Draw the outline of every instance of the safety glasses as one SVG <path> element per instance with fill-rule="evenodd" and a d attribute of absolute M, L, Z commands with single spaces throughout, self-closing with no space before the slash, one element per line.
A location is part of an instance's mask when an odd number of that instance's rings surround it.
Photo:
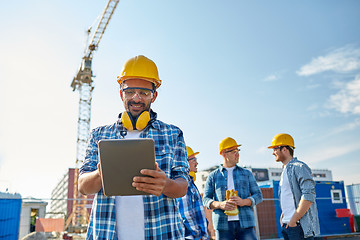
<path fill-rule="evenodd" d="M 154 91 L 152 89 L 142 88 L 136 88 L 131 87 L 123 89 L 122 90 L 123 94 L 125 98 L 131 99 L 135 97 L 135 95 L 139 95 L 137 96 L 141 99 L 151 99 L 153 96 Z"/>
<path fill-rule="evenodd" d="M 193 158 L 188 158 L 188 161 L 197 161 L 197 158 L 195 157 L 191 157 Z"/>
<path fill-rule="evenodd" d="M 235 149 L 227 151 L 224 152 L 226 153 L 233 153 L 238 152 L 241 150 L 239 148 L 235 148 Z"/>

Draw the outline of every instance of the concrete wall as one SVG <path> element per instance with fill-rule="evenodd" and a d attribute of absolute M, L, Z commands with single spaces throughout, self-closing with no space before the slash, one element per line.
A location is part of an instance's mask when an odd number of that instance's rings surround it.
<path fill-rule="evenodd" d="M 23 238 L 25 236 L 30 233 L 30 219 L 31 209 L 39 209 L 39 218 L 43 218 L 45 217 L 47 202 L 42 201 L 35 199 L 23 199 L 20 221 L 20 226 L 19 239 Z"/>

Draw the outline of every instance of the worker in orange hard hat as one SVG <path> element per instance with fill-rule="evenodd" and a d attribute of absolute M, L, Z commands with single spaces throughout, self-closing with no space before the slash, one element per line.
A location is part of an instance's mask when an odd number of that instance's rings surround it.
<path fill-rule="evenodd" d="M 187 159 L 189 163 L 190 167 L 190 172 L 191 180 L 188 187 L 187 194 L 183 197 L 178 199 L 179 211 L 183 220 L 185 231 L 185 239 L 189 239 L 202 240 L 209 239 L 207 228 L 207 220 L 205 216 L 204 208 L 202 202 L 201 196 L 194 182 L 196 179 L 197 166 L 198 164 L 196 155 L 200 152 L 194 152 L 191 147 L 187 146 Z"/>
<path fill-rule="evenodd" d="M 302 239 L 314 239 L 315 236 L 320 234 L 318 214 L 316 203 L 315 183 L 313 179 L 311 170 L 306 163 L 299 161 L 295 156 L 293 158 L 295 146 L 293 137 L 290 135 L 285 133 L 281 133 L 274 136 L 272 140 L 272 145 L 267 148 L 273 149 L 273 154 L 277 162 L 282 162 L 283 166 L 283 171 L 281 175 L 281 179 L 279 185 L 279 196 L 282 213 L 280 218 L 280 222 L 282 229 L 282 233 L 285 240 Z"/>
<path fill-rule="evenodd" d="M 79 184 L 79 191 L 83 194 L 96 194 L 91 214 L 87 239 L 94 239 L 106 237 L 108 239 L 147 239 L 151 238 L 162 239 L 183 239 L 184 235 L 181 220 L 177 208 L 177 198 L 184 196 L 187 191 L 187 187 L 190 180 L 189 173 L 189 165 L 187 160 L 185 144 L 182 131 L 176 126 L 167 124 L 157 119 L 157 114 L 151 109 L 151 105 L 156 99 L 158 94 L 156 90 L 161 85 L 156 64 L 150 58 L 140 55 L 130 59 L 125 63 L 120 76 L 116 79 L 120 85 L 120 97 L 123 102 L 126 111 L 120 114 L 118 120 L 111 125 L 101 126 L 92 131 L 85 160 L 80 169 Z M 155 147 L 156 170 L 142 169 L 138 176 L 134 176 L 132 186 L 138 190 L 148 193 L 150 195 L 120 196 L 105 196 L 102 187 L 102 176 L 98 153 L 98 142 L 102 139 L 130 139 L 133 138 L 153 138 Z M 119 156 L 120 161 L 125 161 Z"/>
<path fill-rule="evenodd" d="M 219 147 L 219 152 L 222 157 L 224 162 L 217 169 L 210 173 L 206 181 L 203 199 L 203 204 L 209 209 L 213 209 L 213 223 L 216 239 L 226 239 L 230 240 L 241 239 L 250 239 L 257 240 L 254 228 L 255 224 L 255 219 L 253 207 L 263 201 L 262 194 L 251 171 L 238 166 L 240 146 L 233 138 L 227 137 L 220 142 Z"/>

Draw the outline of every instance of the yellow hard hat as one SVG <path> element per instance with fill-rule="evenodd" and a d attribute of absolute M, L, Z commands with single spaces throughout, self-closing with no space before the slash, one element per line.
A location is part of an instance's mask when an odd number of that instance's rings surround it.
<path fill-rule="evenodd" d="M 159 79 L 158 70 L 156 65 L 153 61 L 146 57 L 142 55 L 138 55 L 130 59 L 125 63 L 122 71 L 120 76 L 116 77 L 119 84 L 126 80 L 133 79 L 141 79 L 152 82 L 154 85 L 155 83 L 156 88 L 160 87 L 162 81 Z"/>
<path fill-rule="evenodd" d="M 242 145 L 241 144 L 237 144 L 237 143 L 233 138 L 229 137 L 228 137 L 224 139 L 220 142 L 219 147 L 219 153 L 221 154 L 223 150 L 234 147 L 238 147 Z"/>
<path fill-rule="evenodd" d="M 198 152 L 194 153 L 194 152 L 191 147 L 186 146 L 187 154 L 187 158 L 191 157 L 189 156 L 194 156 L 200 153 Z"/>
<path fill-rule="evenodd" d="M 291 135 L 283 133 L 275 135 L 273 139 L 272 140 L 272 145 L 267 148 L 274 148 L 280 146 L 289 146 L 295 149 L 294 142 L 294 141 Z"/>

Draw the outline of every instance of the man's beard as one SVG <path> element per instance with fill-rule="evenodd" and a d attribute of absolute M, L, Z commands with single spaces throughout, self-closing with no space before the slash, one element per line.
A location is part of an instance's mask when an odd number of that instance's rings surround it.
<path fill-rule="evenodd" d="M 137 103 L 133 101 L 129 101 L 127 105 L 128 105 L 128 108 L 130 113 L 134 119 L 138 117 L 142 112 L 146 111 L 150 111 L 150 103 L 149 105 L 145 105 L 145 103 Z M 134 113 L 130 111 L 131 107 L 130 109 L 130 105 L 133 105 L 131 104 L 136 105 L 141 105 L 143 108 L 143 110 L 139 112 Z"/>

